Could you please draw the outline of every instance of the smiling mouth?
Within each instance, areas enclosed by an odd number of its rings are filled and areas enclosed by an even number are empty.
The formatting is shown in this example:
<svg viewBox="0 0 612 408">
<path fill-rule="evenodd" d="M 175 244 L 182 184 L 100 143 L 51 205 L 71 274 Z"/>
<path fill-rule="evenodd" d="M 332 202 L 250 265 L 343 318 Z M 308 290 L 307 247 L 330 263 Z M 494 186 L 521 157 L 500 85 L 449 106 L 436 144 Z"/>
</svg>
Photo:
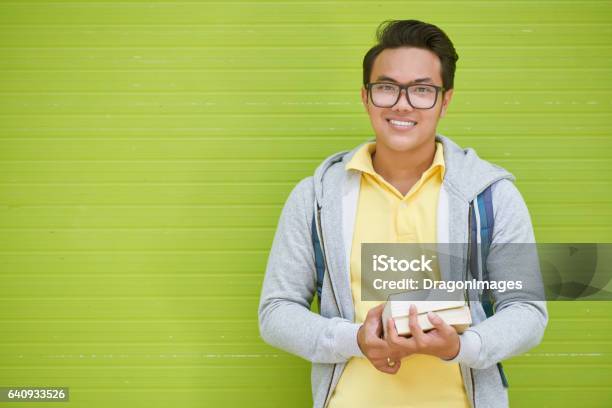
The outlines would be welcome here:
<svg viewBox="0 0 612 408">
<path fill-rule="evenodd" d="M 387 121 L 392 127 L 403 130 L 410 129 L 414 128 L 417 124 L 417 122 L 413 121 L 404 121 L 392 119 L 387 119 Z"/>
</svg>

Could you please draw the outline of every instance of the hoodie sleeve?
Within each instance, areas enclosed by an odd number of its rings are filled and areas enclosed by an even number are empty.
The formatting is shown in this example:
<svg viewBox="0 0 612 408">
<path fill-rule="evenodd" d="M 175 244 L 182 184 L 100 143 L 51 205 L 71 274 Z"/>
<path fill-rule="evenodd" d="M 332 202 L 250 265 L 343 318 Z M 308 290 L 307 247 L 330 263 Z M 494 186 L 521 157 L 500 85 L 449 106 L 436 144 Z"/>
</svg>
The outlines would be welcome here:
<svg viewBox="0 0 612 408">
<path fill-rule="evenodd" d="M 538 345 L 542 339 L 548 318 L 531 219 L 525 203 L 519 191 L 511 181 L 504 179 L 494 185 L 492 195 L 495 221 L 493 239 L 490 252 L 487 258 L 487 269 L 491 281 L 522 281 L 522 290 L 494 291 L 496 310 L 494 315 L 466 330 L 460 337 L 460 350 L 457 356 L 448 362 L 460 362 L 475 369 L 485 369 L 505 359 L 525 352 Z"/>
<path fill-rule="evenodd" d="M 357 331 L 361 325 L 338 317 L 326 318 L 309 310 L 316 291 L 316 276 L 314 252 L 310 227 L 313 215 L 314 199 L 314 192 L 312 176 L 303 180 L 294 188 L 285 204 L 280 217 L 269 256 L 262 289 L 258 313 L 260 336 L 269 344 L 315 363 L 338 363 L 347 361 L 352 356 L 364 356 L 357 343 Z"/>
</svg>

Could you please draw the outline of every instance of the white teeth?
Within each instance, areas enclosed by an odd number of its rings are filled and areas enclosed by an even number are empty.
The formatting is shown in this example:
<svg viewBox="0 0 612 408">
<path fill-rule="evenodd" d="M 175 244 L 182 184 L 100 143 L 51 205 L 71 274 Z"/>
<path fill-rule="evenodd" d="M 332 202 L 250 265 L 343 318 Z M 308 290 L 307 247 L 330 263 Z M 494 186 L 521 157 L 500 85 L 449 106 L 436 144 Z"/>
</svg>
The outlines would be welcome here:
<svg viewBox="0 0 612 408">
<path fill-rule="evenodd" d="M 398 126 L 406 126 L 404 127 L 412 126 L 416 125 L 416 122 L 410 121 L 406 122 L 404 121 L 390 120 L 390 124 L 391 123 Z"/>
</svg>

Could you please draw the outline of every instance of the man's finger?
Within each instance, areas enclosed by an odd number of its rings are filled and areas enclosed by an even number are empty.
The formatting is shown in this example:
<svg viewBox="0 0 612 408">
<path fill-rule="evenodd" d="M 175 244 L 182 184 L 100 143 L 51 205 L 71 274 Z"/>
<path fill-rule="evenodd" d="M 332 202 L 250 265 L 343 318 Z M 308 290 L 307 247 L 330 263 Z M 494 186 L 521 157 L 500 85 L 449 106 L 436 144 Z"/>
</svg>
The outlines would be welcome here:
<svg viewBox="0 0 612 408">
<path fill-rule="evenodd" d="M 388 340 L 395 341 L 398 336 L 395 324 L 393 318 L 390 317 L 386 322 L 387 326 L 387 330 L 386 339 Z"/>
<path fill-rule="evenodd" d="M 401 361 L 395 361 L 395 363 L 392 368 L 389 366 L 387 361 L 385 359 L 384 362 L 382 360 L 377 366 L 376 364 L 375 368 L 382 372 L 389 374 L 396 374 L 399 370 L 401 366 Z"/>
<path fill-rule="evenodd" d="M 377 337 L 381 338 L 383 330 L 382 323 L 382 314 L 385 304 L 383 303 L 370 309 L 367 314 L 365 323 L 368 332 L 374 333 Z"/>
<path fill-rule="evenodd" d="M 398 345 L 404 348 L 410 346 L 410 342 L 405 338 L 399 335 L 396 328 L 393 318 L 389 318 L 387 322 L 387 339 L 386 337 L 387 342 L 394 345 Z"/>
<path fill-rule="evenodd" d="M 373 318 L 380 318 L 382 315 L 385 305 L 385 303 L 383 302 L 377 306 L 372 308 L 368 311 L 368 316 L 370 316 Z"/>
<path fill-rule="evenodd" d="M 387 326 L 387 331 L 385 339 L 389 344 L 394 345 L 399 345 L 401 340 L 401 339 L 398 334 L 397 331 L 394 320 L 390 317 L 386 322 Z"/>
<path fill-rule="evenodd" d="M 373 328 L 381 323 L 380 322 L 382 312 L 381 306 L 385 307 L 383 306 L 385 305 L 380 305 L 370 309 L 367 314 L 364 322 L 368 327 Z M 379 313 L 378 309 L 381 309 Z"/>
<path fill-rule="evenodd" d="M 399 355 L 406 356 L 413 354 L 416 350 L 416 348 L 413 340 L 404 338 L 397 333 L 397 330 L 393 319 L 389 318 L 387 322 L 387 333 L 386 342 L 390 345 L 391 349 L 391 357 L 396 359 Z"/>
<path fill-rule="evenodd" d="M 395 361 L 395 365 L 393 367 L 389 367 L 390 369 L 389 374 L 396 374 L 399 370 L 401 366 L 401 361 L 397 360 L 399 361 Z"/>
<path fill-rule="evenodd" d="M 435 313 L 433 312 L 429 312 L 427 316 L 428 316 L 429 321 L 431 322 L 435 329 L 437 329 L 441 334 L 446 336 L 452 333 L 452 332 L 456 330 L 451 326 L 446 323 L 442 318 Z"/>
<path fill-rule="evenodd" d="M 412 336 L 417 343 L 421 343 L 423 340 L 425 335 L 418 323 L 417 314 L 417 310 L 416 305 L 412 304 L 411 303 L 409 311 L 409 325 L 411 332 Z"/>
</svg>

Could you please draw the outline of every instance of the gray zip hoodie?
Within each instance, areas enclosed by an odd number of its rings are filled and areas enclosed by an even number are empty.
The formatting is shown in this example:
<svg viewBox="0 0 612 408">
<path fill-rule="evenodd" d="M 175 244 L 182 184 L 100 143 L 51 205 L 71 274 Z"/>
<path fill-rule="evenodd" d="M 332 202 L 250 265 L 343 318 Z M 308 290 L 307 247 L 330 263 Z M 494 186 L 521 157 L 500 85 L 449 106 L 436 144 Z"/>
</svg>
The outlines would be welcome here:
<svg viewBox="0 0 612 408">
<path fill-rule="evenodd" d="M 269 256 L 259 304 L 259 327 L 261 336 L 267 343 L 312 362 L 311 381 L 314 408 L 326 407 L 348 361 L 351 357 L 365 357 L 357 344 L 357 332 L 361 324 L 354 322 L 354 306 L 351 293 L 349 260 L 361 175 L 359 171 L 344 169 L 361 145 L 348 152 L 341 152 L 328 157 L 316 170 L 314 175 L 301 180 L 291 192 L 282 211 Z M 488 319 L 478 299 L 478 294 L 471 291 L 469 295 L 473 325 L 460 336 L 460 352 L 451 362 L 458 362 L 468 398 L 473 408 L 508 407 L 508 395 L 496 366 L 497 362 L 525 352 L 540 343 L 548 320 L 546 305 L 541 296 L 535 295 L 523 299 L 507 293 L 496 293 L 496 313 Z M 463 149 L 446 137 L 437 134 L 435 139 L 443 144 L 446 170 L 439 195 L 437 213 L 437 242 L 442 243 L 468 243 L 468 221 L 469 203 L 488 186 L 493 184 L 492 191 L 495 223 L 493 243 L 535 243 L 534 235 L 528 210 L 521 195 L 513 183 L 514 177 L 504 169 L 479 158 L 472 148 Z M 492 250 L 487 259 L 488 273 L 492 280 L 537 280 L 531 274 L 539 274 L 538 260 L 528 268 L 512 263 L 514 258 Z M 325 257 L 326 268 L 319 315 L 310 311 L 310 307 L 316 292 L 316 272 L 311 230 L 313 215 L 316 220 Z M 467 252 L 456 257 L 449 270 L 441 270 L 442 279 L 461 280 L 465 273 Z"/>
</svg>

